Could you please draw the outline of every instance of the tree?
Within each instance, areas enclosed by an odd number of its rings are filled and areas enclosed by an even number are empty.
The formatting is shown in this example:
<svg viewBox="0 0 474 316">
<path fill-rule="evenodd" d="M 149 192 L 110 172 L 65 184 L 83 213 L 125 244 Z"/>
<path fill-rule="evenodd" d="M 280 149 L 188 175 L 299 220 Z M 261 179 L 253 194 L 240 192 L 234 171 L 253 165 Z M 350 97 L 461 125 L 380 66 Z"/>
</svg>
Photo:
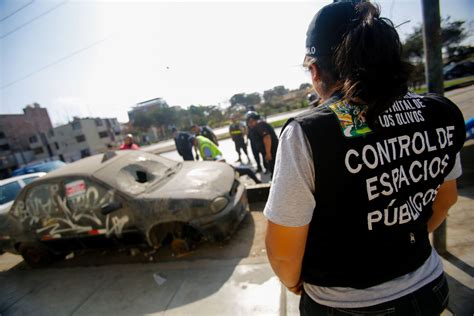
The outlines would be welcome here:
<svg viewBox="0 0 474 316">
<path fill-rule="evenodd" d="M 238 105 L 242 105 L 246 107 L 246 108 L 250 108 L 260 103 L 261 102 L 261 98 L 259 93 L 255 92 L 250 94 L 240 93 L 233 95 L 230 99 L 231 107 L 234 107 Z"/>
<path fill-rule="evenodd" d="M 405 59 L 412 60 L 416 62 L 422 61 L 423 57 L 423 35 L 421 25 L 414 28 L 412 33 L 408 36 L 403 45 L 403 56 Z"/>
<path fill-rule="evenodd" d="M 465 21 L 450 21 L 450 17 L 446 18 L 448 19 L 443 20 L 442 32 L 441 37 L 442 35 L 442 40 L 443 46 L 446 50 L 449 58 L 451 58 L 456 48 L 467 36 L 466 29 L 465 31 L 464 25 Z"/>
<path fill-rule="evenodd" d="M 230 98 L 230 102 L 232 107 L 238 105 L 238 104 L 245 105 L 246 100 L 246 96 L 245 93 L 237 93 L 239 94 L 235 94 Z"/>
<path fill-rule="evenodd" d="M 247 98 L 246 102 L 247 100 L 246 106 L 253 106 L 259 104 L 261 102 L 261 98 L 259 93 L 255 92 L 250 94 L 249 94 L 246 96 Z"/>
<path fill-rule="evenodd" d="M 304 90 L 309 89 L 313 87 L 312 84 L 308 83 L 302 83 L 299 88 L 299 90 Z"/>
<path fill-rule="evenodd" d="M 135 115 L 133 123 L 134 127 L 141 129 L 142 131 L 146 131 L 147 129 L 151 127 L 152 123 L 152 119 L 150 115 L 148 113 L 142 112 L 137 112 Z"/>
<path fill-rule="evenodd" d="M 442 20 L 441 27 L 442 47 L 446 50 L 449 59 L 453 56 L 459 43 L 466 38 L 467 34 L 464 26 L 465 22 L 460 20 L 452 21 L 449 16 L 448 18 Z M 414 28 L 412 33 L 407 37 L 403 46 L 403 56 L 406 58 L 419 63 L 423 58 L 424 54 L 423 43 L 423 35 L 422 26 L 419 25 Z"/>
<path fill-rule="evenodd" d="M 286 94 L 290 91 L 282 85 L 279 86 L 276 86 L 272 89 L 264 91 L 263 97 L 265 102 L 265 103 L 270 104 L 273 102 L 273 98 L 285 95 Z"/>
</svg>

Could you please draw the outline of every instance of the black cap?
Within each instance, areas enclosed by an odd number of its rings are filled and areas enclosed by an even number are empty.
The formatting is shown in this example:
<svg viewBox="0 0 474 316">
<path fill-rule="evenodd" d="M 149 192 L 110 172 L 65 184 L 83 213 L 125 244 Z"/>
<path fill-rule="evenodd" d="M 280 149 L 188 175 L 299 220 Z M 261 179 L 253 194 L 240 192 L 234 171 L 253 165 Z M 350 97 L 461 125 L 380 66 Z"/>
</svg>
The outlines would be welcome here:
<svg viewBox="0 0 474 316">
<path fill-rule="evenodd" d="M 260 115 L 257 112 L 253 111 L 248 111 L 246 114 L 246 122 L 249 123 L 247 122 L 251 119 L 259 120 L 260 119 Z"/>
<path fill-rule="evenodd" d="M 354 4 L 351 2 L 337 2 L 325 6 L 314 16 L 308 28 L 306 35 L 306 55 L 313 57 L 329 56 L 333 54 L 335 50 L 341 43 L 350 23 L 356 15 L 356 10 Z"/>
</svg>

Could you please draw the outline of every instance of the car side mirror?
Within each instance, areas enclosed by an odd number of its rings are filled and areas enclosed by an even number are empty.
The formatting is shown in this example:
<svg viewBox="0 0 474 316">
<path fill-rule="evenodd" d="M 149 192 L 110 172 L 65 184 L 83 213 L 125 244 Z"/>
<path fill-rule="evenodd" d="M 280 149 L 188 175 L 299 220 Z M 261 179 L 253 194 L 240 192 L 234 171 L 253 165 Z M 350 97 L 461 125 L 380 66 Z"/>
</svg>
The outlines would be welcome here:
<svg viewBox="0 0 474 316">
<path fill-rule="evenodd" d="M 118 202 L 111 202 L 101 207 L 101 214 L 103 215 L 107 215 L 121 208 L 122 208 L 122 203 Z"/>
</svg>

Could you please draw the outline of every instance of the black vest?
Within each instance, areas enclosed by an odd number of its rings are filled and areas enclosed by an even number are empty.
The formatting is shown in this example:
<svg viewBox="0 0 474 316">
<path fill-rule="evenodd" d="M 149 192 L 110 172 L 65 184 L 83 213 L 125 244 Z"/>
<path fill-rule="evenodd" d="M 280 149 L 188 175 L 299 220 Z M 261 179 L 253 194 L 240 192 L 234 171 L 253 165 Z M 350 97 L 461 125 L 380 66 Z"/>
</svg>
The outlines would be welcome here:
<svg viewBox="0 0 474 316">
<path fill-rule="evenodd" d="M 311 146 L 315 170 L 315 194 L 316 206 L 310 225 L 303 263 L 302 277 L 305 282 L 321 286 L 363 288 L 374 286 L 415 270 L 429 257 L 431 250 L 427 229 L 427 222 L 432 213 L 432 203 L 444 178 L 453 168 L 457 152 L 462 148 L 465 137 L 465 128 L 462 113 L 449 99 L 437 96 L 423 97 L 409 93 L 378 118 L 383 127 L 375 133 L 367 126 L 364 109 L 344 102 L 338 94 L 323 104 L 304 113 L 294 119 L 300 124 Z"/>
</svg>

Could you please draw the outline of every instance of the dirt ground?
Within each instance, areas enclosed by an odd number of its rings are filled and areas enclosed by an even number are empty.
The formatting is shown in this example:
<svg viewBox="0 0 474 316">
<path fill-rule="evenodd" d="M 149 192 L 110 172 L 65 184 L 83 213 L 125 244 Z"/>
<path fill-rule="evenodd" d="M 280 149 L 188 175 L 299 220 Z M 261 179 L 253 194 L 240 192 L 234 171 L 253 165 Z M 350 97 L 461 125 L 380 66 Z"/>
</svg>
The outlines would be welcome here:
<svg viewBox="0 0 474 316">
<path fill-rule="evenodd" d="M 162 248 L 155 252 L 151 249 L 147 248 L 137 248 L 119 249 L 99 251 L 88 251 L 76 252 L 72 255 L 67 256 L 66 259 L 58 261 L 48 266 L 48 268 L 62 268 L 96 266 L 118 264 L 179 261 L 186 261 L 202 259 L 221 259 L 254 258 L 258 257 L 263 260 L 266 260 L 266 255 L 264 241 L 264 237 L 266 220 L 262 212 L 265 203 L 252 203 L 250 212 L 243 220 L 238 229 L 230 239 L 226 241 L 217 243 L 205 242 L 200 243 L 195 249 L 187 253 L 176 256 L 172 253 L 169 247 Z M 0 271 L 12 270 L 27 270 L 32 269 L 23 261 L 21 256 L 6 253 L 0 256 Z"/>
</svg>

